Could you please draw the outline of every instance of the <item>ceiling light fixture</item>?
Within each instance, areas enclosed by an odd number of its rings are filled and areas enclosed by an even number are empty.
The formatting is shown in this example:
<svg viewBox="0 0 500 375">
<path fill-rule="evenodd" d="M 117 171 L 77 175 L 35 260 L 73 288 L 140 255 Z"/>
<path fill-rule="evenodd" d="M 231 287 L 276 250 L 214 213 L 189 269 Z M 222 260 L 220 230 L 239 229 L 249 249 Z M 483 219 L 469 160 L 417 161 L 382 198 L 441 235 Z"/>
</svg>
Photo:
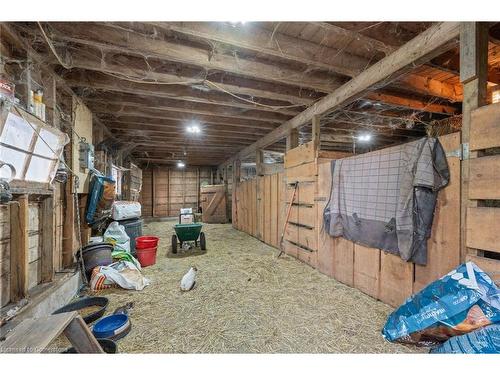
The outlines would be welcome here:
<svg viewBox="0 0 500 375">
<path fill-rule="evenodd" d="M 358 141 L 363 142 L 369 142 L 371 140 L 372 136 L 371 134 L 367 133 L 368 134 L 363 134 L 356 137 Z"/>
<path fill-rule="evenodd" d="M 197 134 L 201 133 L 201 131 L 200 127 L 196 124 L 191 124 L 186 128 L 188 132 L 193 134 Z"/>
<path fill-rule="evenodd" d="M 183 168 L 185 167 L 185 163 L 181 161 L 180 160 L 177 164 L 178 169 L 179 168 Z"/>
</svg>

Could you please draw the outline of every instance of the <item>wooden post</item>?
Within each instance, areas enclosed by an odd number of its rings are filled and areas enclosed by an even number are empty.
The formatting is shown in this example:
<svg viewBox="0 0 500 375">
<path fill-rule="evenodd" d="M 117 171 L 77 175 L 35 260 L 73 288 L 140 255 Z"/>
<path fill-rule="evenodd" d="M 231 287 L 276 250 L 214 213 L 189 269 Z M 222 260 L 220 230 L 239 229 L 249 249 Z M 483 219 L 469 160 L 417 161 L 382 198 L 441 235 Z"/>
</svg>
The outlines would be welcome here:
<svg viewBox="0 0 500 375">
<path fill-rule="evenodd" d="M 75 238 L 74 234 L 75 220 L 75 213 L 74 194 L 73 196 L 74 188 L 73 188 L 75 181 L 73 175 L 69 175 L 69 177 L 65 185 L 65 207 L 64 214 L 63 237 L 63 252 L 62 256 L 63 260 L 63 268 L 67 268 L 72 266 L 73 262 L 73 253 L 75 246 Z"/>
<path fill-rule="evenodd" d="M 460 32 L 460 78 L 463 85 L 462 123 L 461 138 L 461 143 L 468 150 L 470 138 L 471 112 L 481 106 L 487 104 L 487 77 L 488 43 L 488 28 L 486 23 L 474 22 L 462 22 Z M 475 255 L 479 255 L 477 250 L 468 250 L 466 244 L 466 234 L 467 208 L 477 206 L 477 201 L 469 201 L 469 182 L 470 170 L 469 157 L 477 157 L 477 152 L 469 154 L 464 155 L 461 165 L 461 239 L 460 257 L 463 262 L 467 253 Z"/>
<path fill-rule="evenodd" d="M 154 166 L 152 169 L 152 211 L 152 216 L 155 217 L 156 217 L 156 203 L 155 205 L 156 199 L 156 179 L 155 177 L 156 173 L 156 169 Z"/>
<path fill-rule="evenodd" d="M 54 247 L 55 243 L 54 239 L 55 235 L 55 224 L 54 201 L 53 197 L 49 196 L 43 200 L 41 210 L 42 208 L 42 236 L 41 259 L 41 282 L 44 283 L 52 281 L 54 273 Z"/>
<path fill-rule="evenodd" d="M 88 225 L 84 219 L 86 205 L 88 194 L 79 194 L 78 200 L 79 204 L 79 206 L 80 228 L 76 229 L 81 231 L 81 244 L 78 245 L 80 246 L 84 246 L 88 244 L 90 240 L 91 231 L 91 227 Z"/>
<path fill-rule="evenodd" d="M 28 219 L 29 215 L 28 208 L 28 195 L 22 195 L 15 201 L 10 204 L 10 237 L 10 266 L 11 274 L 10 285 L 11 287 L 10 294 L 12 302 L 16 302 L 27 296 L 28 292 Z"/>
<path fill-rule="evenodd" d="M 240 179 L 241 169 L 241 164 L 240 160 L 235 160 L 233 163 L 233 179 L 232 184 L 233 188 L 232 197 L 232 215 L 233 227 L 237 228 L 239 227 L 238 208 L 238 199 Z"/>
<path fill-rule="evenodd" d="M 320 150 L 320 143 L 321 145 L 320 138 L 320 119 L 321 119 L 319 115 L 315 115 L 312 119 L 312 139 L 314 148 L 316 153 Z"/>
<path fill-rule="evenodd" d="M 264 162 L 264 151 L 262 150 L 257 150 L 256 153 L 256 175 L 259 176 L 263 175 L 263 166 L 262 166 Z"/>
<path fill-rule="evenodd" d="M 288 151 L 298 146 L 299 144 L 299 133 L 297 128 L 293 128 L 289 133 L 286 138 L 286 151 Z"/>
</svg>

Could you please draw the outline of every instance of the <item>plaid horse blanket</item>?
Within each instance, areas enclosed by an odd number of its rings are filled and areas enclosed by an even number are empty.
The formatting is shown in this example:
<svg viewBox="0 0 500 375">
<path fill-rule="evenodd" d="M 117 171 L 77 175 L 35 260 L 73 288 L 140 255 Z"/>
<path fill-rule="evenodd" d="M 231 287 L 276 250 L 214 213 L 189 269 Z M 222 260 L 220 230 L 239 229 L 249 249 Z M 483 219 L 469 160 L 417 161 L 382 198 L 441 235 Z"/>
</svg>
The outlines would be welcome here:
<svg viewBox="0 0 500 375">
<path fill-rule="evenodd" d="M 425 265 L 427 261 L 427 240 L 430 236 L 438 190 L 446 186 L 449 180 L 449 172 L 445 152 L 436 138 L 423 138 L 416 141 L 343 159 L 332 161 L 332 185 L 329 202 L 324 211 L 325 230 L 332 236 L 342 236 L 347 239 L 367 246 L 381 249 L 400 256 L 403 260 Z"/>
</svg>

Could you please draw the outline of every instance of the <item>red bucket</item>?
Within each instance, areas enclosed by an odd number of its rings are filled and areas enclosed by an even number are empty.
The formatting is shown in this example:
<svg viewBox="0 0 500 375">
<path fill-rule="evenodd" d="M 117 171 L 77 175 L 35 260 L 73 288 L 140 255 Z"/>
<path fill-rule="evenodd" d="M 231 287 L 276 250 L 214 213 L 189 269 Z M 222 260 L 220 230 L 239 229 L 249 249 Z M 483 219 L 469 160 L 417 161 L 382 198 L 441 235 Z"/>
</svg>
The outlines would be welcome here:
<svg viewBox="0 0 500 375">
<path fill-rule="evenodd" d="M 140 237 L 136 237 L 135 242 L 136 240 L 136 249 L 149 249 L 158 246 L 159 238 L 154 236 L 138 236 Z"/>
<path fill-rule="evenodd" d="M 141 249 L 137 249 L 137 258 L 142 267 L 145 267 L 153 265 L 156 263 L 156 259 L 157 247 L 151 247 L 153 248 Z"/>
</svg>

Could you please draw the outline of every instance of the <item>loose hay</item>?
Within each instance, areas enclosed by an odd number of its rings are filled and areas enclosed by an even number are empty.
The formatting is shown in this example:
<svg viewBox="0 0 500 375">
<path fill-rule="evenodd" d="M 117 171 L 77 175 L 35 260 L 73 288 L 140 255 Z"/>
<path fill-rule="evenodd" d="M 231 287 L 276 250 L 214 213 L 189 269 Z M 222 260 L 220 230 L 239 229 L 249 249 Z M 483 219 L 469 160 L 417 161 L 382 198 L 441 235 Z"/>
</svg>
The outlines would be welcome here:
<svg viewBox="0 0 500 375">
<path fill-rule="evenodd" d="M 160 236 L 156 265 L 143 269 L 152 284 L 141 291 L 111 289 L 98 293 L 110 298 L 109 312 L 129 301 L 135 301 L 135 307 L 130 313 L 133 328 L 130 334 L 119 341 L 119 352 L 124 353 L 378 353 L 399 353 L 418 352 L 417 349 L 385 342 L 379 333 L 392 308 L 354 289 L 337 282 L 289 256 L 276 258 L 278 251 L 247 235 L 234 229 L 230 225 L 204 224 L 208 251 L 205 255 L 177 257 L 167 257 L 174 222 L 147 223 L 143 233 Z M 183 294 L 179 289 L 180 279 L 192 264 L 199 268 L 195 290 Z"/>
</svg>

